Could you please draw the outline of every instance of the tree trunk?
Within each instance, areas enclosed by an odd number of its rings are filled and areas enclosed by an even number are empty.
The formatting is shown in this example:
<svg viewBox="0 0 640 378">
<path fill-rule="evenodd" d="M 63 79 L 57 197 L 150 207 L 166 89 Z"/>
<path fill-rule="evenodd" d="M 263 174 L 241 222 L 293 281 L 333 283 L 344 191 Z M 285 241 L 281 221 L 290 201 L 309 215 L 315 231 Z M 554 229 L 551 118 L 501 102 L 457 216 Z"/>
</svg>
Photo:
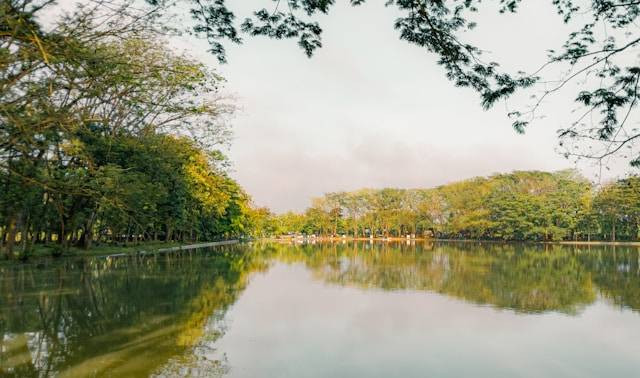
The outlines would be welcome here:
<svg viewBox="0 0 640 378">
<path fill-rule="evenodd" d="M 131 230 L 131 226 L 130 222 L 129 222 L 126 233 L 124 237 L 124 245 L 127 246 L 130 238 Z"/>
<path fill-rule="evenodd" d="M 92 222 L 87 222 L 84 227 L 84 230 L 81 237 L 81 242 L 82 248 L 86 250 L 90 249 L 92 245 L 93 237 Z"/>
<path fill-rule="evenodd" d="M 29 245 L 31 241 L 29 233 L 30 225 L 30 218 L 28 215 L 26 221 L 23 222 L 21 233 L 21 239 L 22 258 L 26 257 L 26 256 L 29 251 Z"/>
<path fill-rule="evenodd" d="M 167 224 L 166 229 L 165 242 L 170 242 L 172 237 L 172 228 L 168 225 Z"/>
<path fill-rule="evenodd" d="M 57 243 L 61 245 L 62 249 L 65 250 L 67 249 L 67 241 L 66 234 L 65 221 L 63 207 L 59 204 L 57 204 L 57 207 L 59 219 L 59 230 Z"/>
<path fill-rule="evenodd" d="M 134 230 L 133 241 L 134 245 L 138 245 L 139 230 L 139 226 L 136 225 L 134 228 Z"/>
<path fill-rule="evenodd" d="M 13 247 L 15 242 L 16 232 L 16 224 L 15 217 L 10 217 L 6 232 L 7 237 L 5 247 L 5 255 L 7 259 L 11 259 L 13 256 Z"/>
</svg>

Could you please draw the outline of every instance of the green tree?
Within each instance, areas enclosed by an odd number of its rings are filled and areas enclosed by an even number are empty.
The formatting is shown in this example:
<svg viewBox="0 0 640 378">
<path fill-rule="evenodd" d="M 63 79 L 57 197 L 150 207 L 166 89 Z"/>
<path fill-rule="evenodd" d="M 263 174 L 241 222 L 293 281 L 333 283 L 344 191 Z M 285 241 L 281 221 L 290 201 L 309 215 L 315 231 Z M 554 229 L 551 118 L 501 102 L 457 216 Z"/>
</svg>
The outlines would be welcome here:
<svg viewBox="0 0 640 378">
<path fill-rule="evenodd" d="M 121 7 L 111 8 L 99 1 L 90 6 L 78 7 L 46 28 L 41 27 L 38 16 L 51 7 L 52 1 L 4 1 L 0 6 L 4 29 L 0 39 L 0 155 L 0 184 L 4 189 L 0 197 L 0 227 L 2 247 L 7 257 L 14 256 L 14 244 L 19 241 L 23 257 L 27 255 L 33 244 L 58 241 L 57 251 L 64 251 L 73 243 L 89 248 L 94 239 L 123 243 L 154 239 L 161 235 L 167 240 L 195 240 L 237 236 L 250 232 L 249 198 L 225 172 L 226 160 L 218 148 L 229 141 L 224 119 L 234 108 L 220 100 L 218 91 L 222 78 L 198 62 L 167 50 L 157 32 L 154 14 L 140 12 L 126 3 Z"/>
</svg>

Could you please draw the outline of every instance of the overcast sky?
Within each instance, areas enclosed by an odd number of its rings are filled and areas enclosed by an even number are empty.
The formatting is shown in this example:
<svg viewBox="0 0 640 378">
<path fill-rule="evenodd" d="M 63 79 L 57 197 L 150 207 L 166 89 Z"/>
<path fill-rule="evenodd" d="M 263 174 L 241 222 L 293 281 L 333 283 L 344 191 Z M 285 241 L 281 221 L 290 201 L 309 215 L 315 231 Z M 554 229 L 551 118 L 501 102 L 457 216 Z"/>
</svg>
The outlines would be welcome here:
<svg viewBox="0 0 640 378">
<path fill-rule="evenodd" d="M 343 0 L 326 16 L 320 17 L 324 46 L 309 60 L 293 41 L 276 41 L 263 38 L 248 38 L 242 46 L 227 45 L 229 63 L 221 66 L 206 52 L 207 42 L 184 38 L 178 44 L 188 53 L 214 67 L 228 80 L 225 91 L 234 95 L 241 109 L 233 120 L 234 138 L 229 154 L 233 162 L 233 175 L 253 198 L 256 205 L 267 206 L 277 212 L 305 209 L 312 198 L 326 192 L 358 189 L 364 187 L 430 187 L 470 177 L 517 170 L 555 170 L 575 167 L 556 151 L 556 130 L 574 119 L 568 110 L 576 93 L 572 90 L 554 97 L 542 108 L 546 118 L 533 124 L 523 136 L 512 131 L 505 106 L 500 104 L 490 111 L 483 111 L 477 94 L 469 89 L 457 88 L 448 80 L 433 54 L 400 40 L 392 25 L 397 15 L 378 0 L 353 9 Z M 497 15 L 495 4 L 478 16 L 479 27 L 468 36 L 470 40 L 490 52 L 485 60 L 499 60 L 506 69 L 532 72 L 544 62 L 546 49 L 560 47 L 569 30 L 555 13 L 550 1 L 526 1 L 518 15 Z M 253 10 L 274 5 L 270 0 L 228 1 L 241 20 Z M 584 164 L 577 167 L 595 181 L 594 167 Z M 626 165 L 620 163 L 618 168 L 606 173 L 605 178 L 625 173 Z"/>
</svg>

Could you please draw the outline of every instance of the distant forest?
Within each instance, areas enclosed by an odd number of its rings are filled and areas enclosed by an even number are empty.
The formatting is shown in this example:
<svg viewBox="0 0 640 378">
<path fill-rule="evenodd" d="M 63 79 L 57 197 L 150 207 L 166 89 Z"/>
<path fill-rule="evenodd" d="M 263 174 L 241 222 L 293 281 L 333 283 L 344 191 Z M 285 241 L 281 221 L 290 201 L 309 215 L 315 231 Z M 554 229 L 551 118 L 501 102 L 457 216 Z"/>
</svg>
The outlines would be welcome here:
<svg viewBox="0 0 640 378">
<path fill-rule="evenodd" d="M 363 189 L 351 192 L 329 193 L 320 198 L 313 199 L 312 206 L 300 214 L 291 212 L 279 215 L 269 214 L 265 208 L 256 232 L 263 236 L 274 236 L 287 234 L 344 235 L 359 237 L 405 237 L 409 235 L 438 238 L 519 241 L 603 240 L 610 241 L 639 241 L 640 221 L 640 177 L 633 176 L 598 187 L 572 169 L 557 172 L 523 171 L 476 178 L 428 189 Z"/>
</svg>

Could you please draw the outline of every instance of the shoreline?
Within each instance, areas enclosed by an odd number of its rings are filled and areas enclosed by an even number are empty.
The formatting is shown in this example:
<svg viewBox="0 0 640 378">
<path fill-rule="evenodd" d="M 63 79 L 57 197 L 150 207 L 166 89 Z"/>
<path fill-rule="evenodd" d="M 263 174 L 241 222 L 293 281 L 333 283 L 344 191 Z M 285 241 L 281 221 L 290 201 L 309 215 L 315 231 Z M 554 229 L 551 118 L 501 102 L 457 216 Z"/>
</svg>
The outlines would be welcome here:
<svg viewBox="0 0 640 378">
<path fill-rule="evenodd" d="M 96 247 L 92 250 L 73 249 L 68 253 L 58 256 L 52 256 L 41 252 L 31 256 L 26 260 L 0 260 L 0 265 L 9 264 L 18 262 L 27 264 L 44 259 L 51 259 L 56 260 L 60 258 L 89 257 L 103 259 L 109 259 L 125 257 L 148 256 L 212 247 L 242 243 L 237 239 L 193 244 L 159 243 L 154 243 L 122 247 L 108 245 Z M 474 239 L 443 239 L 421 238 L 403 238 L 393 237 L 387 238 L 317 237 L 315 238 L 260 238 L 246 241 L 253 242 L 268 242 L 301 244 L 318 243 L 359 242 L 394 243 L 404 243 L 408 242 L 412 244 L 418 243 L 468 243 L 491 244 L 515 244 L 583 246 L 640 247 L 640 241 L 633 242 L 627 241 L 557 241 L 553 242 L 531 241 L 505 241 Z"/>
<path fill-rule="evenodd" d="M 100 245 L 88 250 L 79 249 L 74 247 L 70 251 L 59 256 L 54 256 L 45 252 L 48 246 L 40 246 L 39 250 L 34 254 L 29 256 L 26 260 L 14 259 L 10 260 L 4 259 L 0 259 L 0 265 L 18 263 L 28 264 L 45 259 L 50 259 L 54 260 L 79 257 L 88 257 L 101 259 L 108 258 L 107 259 L 124 257 L 147 256 L 170 253 L 217 246 L 237 244 L 241 241 L 237 239 L 191 244 L 184 244 L 172 242 L 168 243 L 149 242 L 138 245 L 124 246 Z"/>
<path fill-rule="evenodd" d="M 346 241 L 350 242 L 359 241 L 384 242 L 411 242 L 430 242 L 434 243 L 438 242 L 457 243 L 479 243 L 502 244 L 528 244 L 551 245 L 573 245 L 596 246 L 629 246 L 640 247 L 640 241 L 618 241 L 614 242 L 610 241 L 518 241 L 512 240 L 508 241 L 480 239 L 454 239 L 416 238 L 403 238 L 399 237 L 379 238 L 364 238 L 360 237 L 356 238 L 350 237 L 317 237 L 315 238 L 269 238 L 255 239 L 260 240 L 274 242 L 294 242 L 299 243 L 322 242 L 339 242 Z"/>
<path fill-rule="evenodd" d="M 143 256 L 151 255 L 164 254 L 173 252 L 186 251 L 195 249 L 212 247 L 226 245 L 230 245 L 239 243 L 240 241 L 236 239 L 220 241 L 194 244 L 181 245 L 173 247 L 163 248 L 148 251 L 144 250 L 135 251 L 134 253 L 120 253 L 105 255 L 96 255 L 95 258 L 115 258 L 120 257 Z"/>
</svg>

